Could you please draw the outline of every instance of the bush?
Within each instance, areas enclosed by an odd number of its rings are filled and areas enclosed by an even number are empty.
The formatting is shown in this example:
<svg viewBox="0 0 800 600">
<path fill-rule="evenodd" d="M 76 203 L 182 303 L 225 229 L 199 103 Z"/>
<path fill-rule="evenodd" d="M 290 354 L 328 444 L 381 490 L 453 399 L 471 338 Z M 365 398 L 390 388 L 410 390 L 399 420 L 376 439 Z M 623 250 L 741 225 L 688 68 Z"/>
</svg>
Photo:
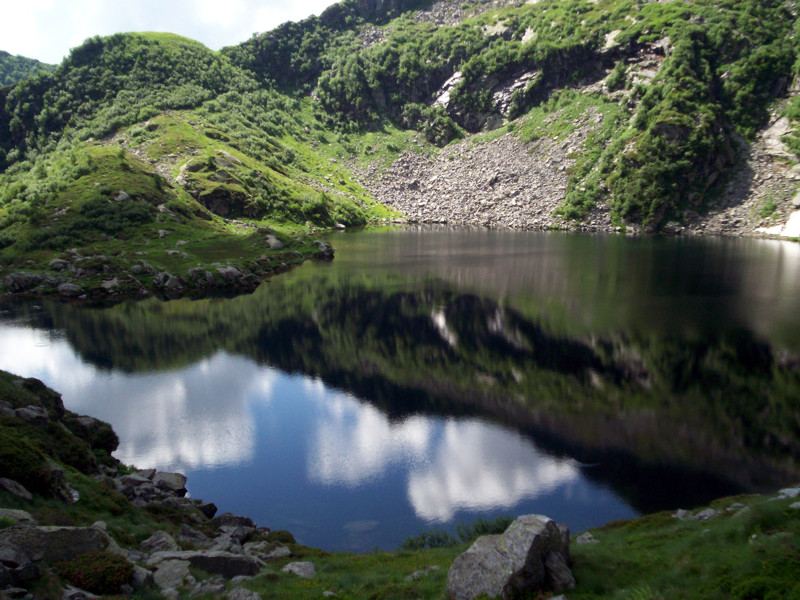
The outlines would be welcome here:
<svg viewBox="0 0 800 600">
<path fill-rule="evenodd" d="M 268 542 L 276 542 L 284 544 L 295 544 L 296 540 L 291 532 L 283 530 L 278 530 L 269 532 L 266 538 Z"/>
<path fill-rule="evenodd" d="M 421 533 L 415 536 L 410 536 L 404 539 L 400 544 L 400 548 L 404 550 L 419 550 L 427 548 L 438 548 L 451 547 L 458 544 L 458 539 L 446 531 L 441 529 L 432 529 Z"/>
<path fill-rule="evenodd" d="M 513 520 L 510 516 L 501 516 L 492 520 L 488 520 L 484 518 L 479 518 L 470 525 L 458 525 L 457 530 L 460 540 L 465 543 L 471 542 L 481 536 L 485 535 L 502 534 L 510 526 Z"/>
<path fill-rule="evenodd" d="M 99 552 L 84 555 L 69 561 L 64 562 L 59 565 L 59 575 L 74 585 L 84 590 L 97 594 L 110 594 L 119 592 L 122 585 L 128 583 L 132 576 L 134 568 L 132 563 L 120 556 L 109 552 Z"/>
</svg>

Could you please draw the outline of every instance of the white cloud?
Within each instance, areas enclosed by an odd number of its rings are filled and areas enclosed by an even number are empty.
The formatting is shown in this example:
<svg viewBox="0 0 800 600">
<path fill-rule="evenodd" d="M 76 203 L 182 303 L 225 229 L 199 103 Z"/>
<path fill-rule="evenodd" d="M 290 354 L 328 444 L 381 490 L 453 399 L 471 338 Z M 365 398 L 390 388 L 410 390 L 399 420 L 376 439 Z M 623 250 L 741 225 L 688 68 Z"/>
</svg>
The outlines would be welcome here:
<svg viewBox="0 0 800 600">
<path fill-rule="evenodd" d="M 91 36 L 133 31 L 167 31 L 198 40 L 215 50 L 227 45 L 233 45 L 248 39 L 253 33 L 267 31 L 288 20 L 299 20 L 321 12 L 333 2 L 329 0 L 314 0 L 302 2 L 243 0 L 141 0 L 127 3 L 109 2 L 105 0 L 71 0 L 67 2 L 56 2 L 52 0 L 28 0 L 24 2 L 0 0 L 0 6 L 4 17 L 0 23 L 0 50 L 57 64 L 70 50 Z"/>
</svg>

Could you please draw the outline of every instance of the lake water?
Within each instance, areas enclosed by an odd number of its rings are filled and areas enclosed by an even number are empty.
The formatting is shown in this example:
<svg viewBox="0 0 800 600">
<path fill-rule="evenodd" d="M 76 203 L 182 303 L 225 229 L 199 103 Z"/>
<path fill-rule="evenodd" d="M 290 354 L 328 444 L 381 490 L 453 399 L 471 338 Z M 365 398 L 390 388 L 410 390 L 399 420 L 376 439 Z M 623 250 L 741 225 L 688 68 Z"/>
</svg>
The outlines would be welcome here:
<svg viewBox="0 0 800 600">
<path fill-rule="evenodd" d="M 126 464 L 185 472 L 190 493 L 275 529 L 290 529 L 300 542 L 330 550 L 395 549 L 404 537 L 435 526 L 449 530 L 482 517 L 542 512 L 578 531 L 643 512 L 696 506 L 722 494 L 768 490 L 800 479 L 800 244 L 759 240 L 630 238 L 502 231 L 413 228 L 399 231 L 334 235 L 335 261 L 309 263 L 262 285 L 254 294 L 230 299 L 125 302 L 103 309 L 48 302 L 2 304 L 0 363 L 5 370 L 40 379 L 63 394 L 67 408 L 111 422 L 122 441 L 115 455 Z"/>
</svg>

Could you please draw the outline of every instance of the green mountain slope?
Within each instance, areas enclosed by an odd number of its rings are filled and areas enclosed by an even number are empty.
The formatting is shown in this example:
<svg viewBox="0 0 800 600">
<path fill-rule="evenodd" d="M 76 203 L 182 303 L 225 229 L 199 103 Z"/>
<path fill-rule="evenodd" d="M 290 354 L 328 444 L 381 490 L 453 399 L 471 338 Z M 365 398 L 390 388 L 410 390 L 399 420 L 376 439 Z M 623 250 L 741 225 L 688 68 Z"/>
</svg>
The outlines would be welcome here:
<svg viewBox="0 0 800 600">
<path fill-rule="evenodd" d="M 360 225 L 396 216 L 374 200 L 390 200 L 374 184 L 399 155 L 429 157 L 454 140 L 467 139 L 477 147 L 499 136 L 511 136 L 526 145 L 544 139 L 560 140 L 591 117 L 598 124 L 564 152 L 564 187 L 551 194 L 548 226 L 572 227 L 600 207 L 609 212 L 609 225 L 655 230 L 667 222 L 701 214 L 726 193 L 725 186 L 748 158 L 747 145 L 784 105 L 791 120 L 800 112 L 785 96 L 796 73 L 795 6 L 787 1 L 699 0 L 693 3 L 577 0 L 496 3 L 405 0 L 347 0 L 304 22 L 290 23 L 218 53 L 176 34 L 140 33 L 90 38 L 52 72 L 42 72 L 0 93 L 0 260 L 10 271 L 33 259 L 35 272 L 68 247 L 89 254 L 130 253 L 166 230 L 180 230 L 184 242 L 218 238 L 216 257 L 232 258 L 220 240 L 234 241 L 254 225 L 297 238 L 323 227 Z M 788 211 L 796 184 L 787 176 L 764 218 Z M 155 270 L 207 264 L 209 258 L 183 250 L 187 264 L 158 263 Z M 512 216 L 518 204 L 499 194 L 494 203 Z M 782 158 L 788 170 L 798 157 L 787 149 Z M 130 207 L 113 199 L 132 198 Z"/>
<path fill-rule="evenodd" d="M 36 60 L 17 55 L 12 55 L 4 51 L 0 51 L 0 87 L 11 86 L 41 71 L 49 72 L 55 69 L 55 65 L 46 64 Z"/>
</svg>

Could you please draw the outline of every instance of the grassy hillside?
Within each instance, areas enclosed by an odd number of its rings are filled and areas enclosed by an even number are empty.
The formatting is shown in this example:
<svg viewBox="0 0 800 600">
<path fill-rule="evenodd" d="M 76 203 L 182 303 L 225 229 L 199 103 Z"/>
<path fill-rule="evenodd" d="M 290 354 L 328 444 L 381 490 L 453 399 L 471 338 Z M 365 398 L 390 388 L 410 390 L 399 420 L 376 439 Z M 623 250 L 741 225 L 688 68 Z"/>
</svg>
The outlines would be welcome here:
<svg viewBox="0 0 800 600">
<path fill-rule="evenodd" d="M 90 38 L 51 72 L 41 72 L 11 88 L 0 88 L 0 247 L 0 265 L 42 272 L 54 253 L 73 247 L 83 254 L 131 253 L 169 228 L 184 238 L 233 242 L 230 251 L 216 250 L 216 256 L 234 257 L 237 237 L 254 225 L 294 237 L 317 228 L 361 225 L 396 216 L 379 205 L 359 183 L 355 172 L 370 165 L 385 166 L 406 150 L 428 155 L 452 140 L 478 133 L 512 133 L 524 140 L 563 136 L 585 114 L 601 115 L 600 124 L 569 156 L 574 161 L 560 211 L 564 224 L 584 218 L 599 202 L 609 205 L 615 225 L 635 224 L 653 231 L 667 220 L 702 211 L 720 192 L 740 154 L 742 140 L 752 140 L 795 77 L 794 4 L 787 1 L 704 0 L 645 3 L 632 0 L 545 0 L 533 3 L 383 1 L 346 1 L 304 22 L 284 26 L 220 52 L 173 34 L 142 33 Z M 206 265 L 202 256 L 189 255 L 194 264 Z M 492 139 L 492 134 L 473 138 L 479 144 Z M 792 103 L 786 115 L 800 114 Z"/>
<path fill-rule="evenodd" d="M 392 215 L 371 200 L 349 174 L 335 165 L 335 148 L 314 152 L 298 133 L 318 130 L 309 100 L 293 99 L 261 87 L 222 55 L 177 35 L 144 33 L 90 39 L 75 51 L 51 74 L 41 74 L 6 93 L 2 143 L 5 168 L 0 178 L 0 260 L 9 271 L 23 268 L 48 274 L 51 259 L 66 259 L 62 252 L 74 249 L 82 256 L 111 256 L 115 264 L 102 275 L 126 277 L 143 254 L 153 271 L 185 276 L 188 269 L 233 260 L 237 268 L 266 255 L 266 272 L 298 260 L 273 251 L 276 247 L 305 255 L 316 253 L 312 235 L 316 228 L 359 225 Z M 153 272 L 138 278 L 129 291 L 154 288 Z M 81 285 L 95 289 L 99 281 L 76 276 Z"/>
<path fill-rule="evenodd" d="M 55 69 L 55 65 L 46 64 L 36 60 L 17 55 L 12 55 L 4 51 L 0 51 L 0 87 L 11 86 L 41 71 L 49 72 Z"/>
</svg>

